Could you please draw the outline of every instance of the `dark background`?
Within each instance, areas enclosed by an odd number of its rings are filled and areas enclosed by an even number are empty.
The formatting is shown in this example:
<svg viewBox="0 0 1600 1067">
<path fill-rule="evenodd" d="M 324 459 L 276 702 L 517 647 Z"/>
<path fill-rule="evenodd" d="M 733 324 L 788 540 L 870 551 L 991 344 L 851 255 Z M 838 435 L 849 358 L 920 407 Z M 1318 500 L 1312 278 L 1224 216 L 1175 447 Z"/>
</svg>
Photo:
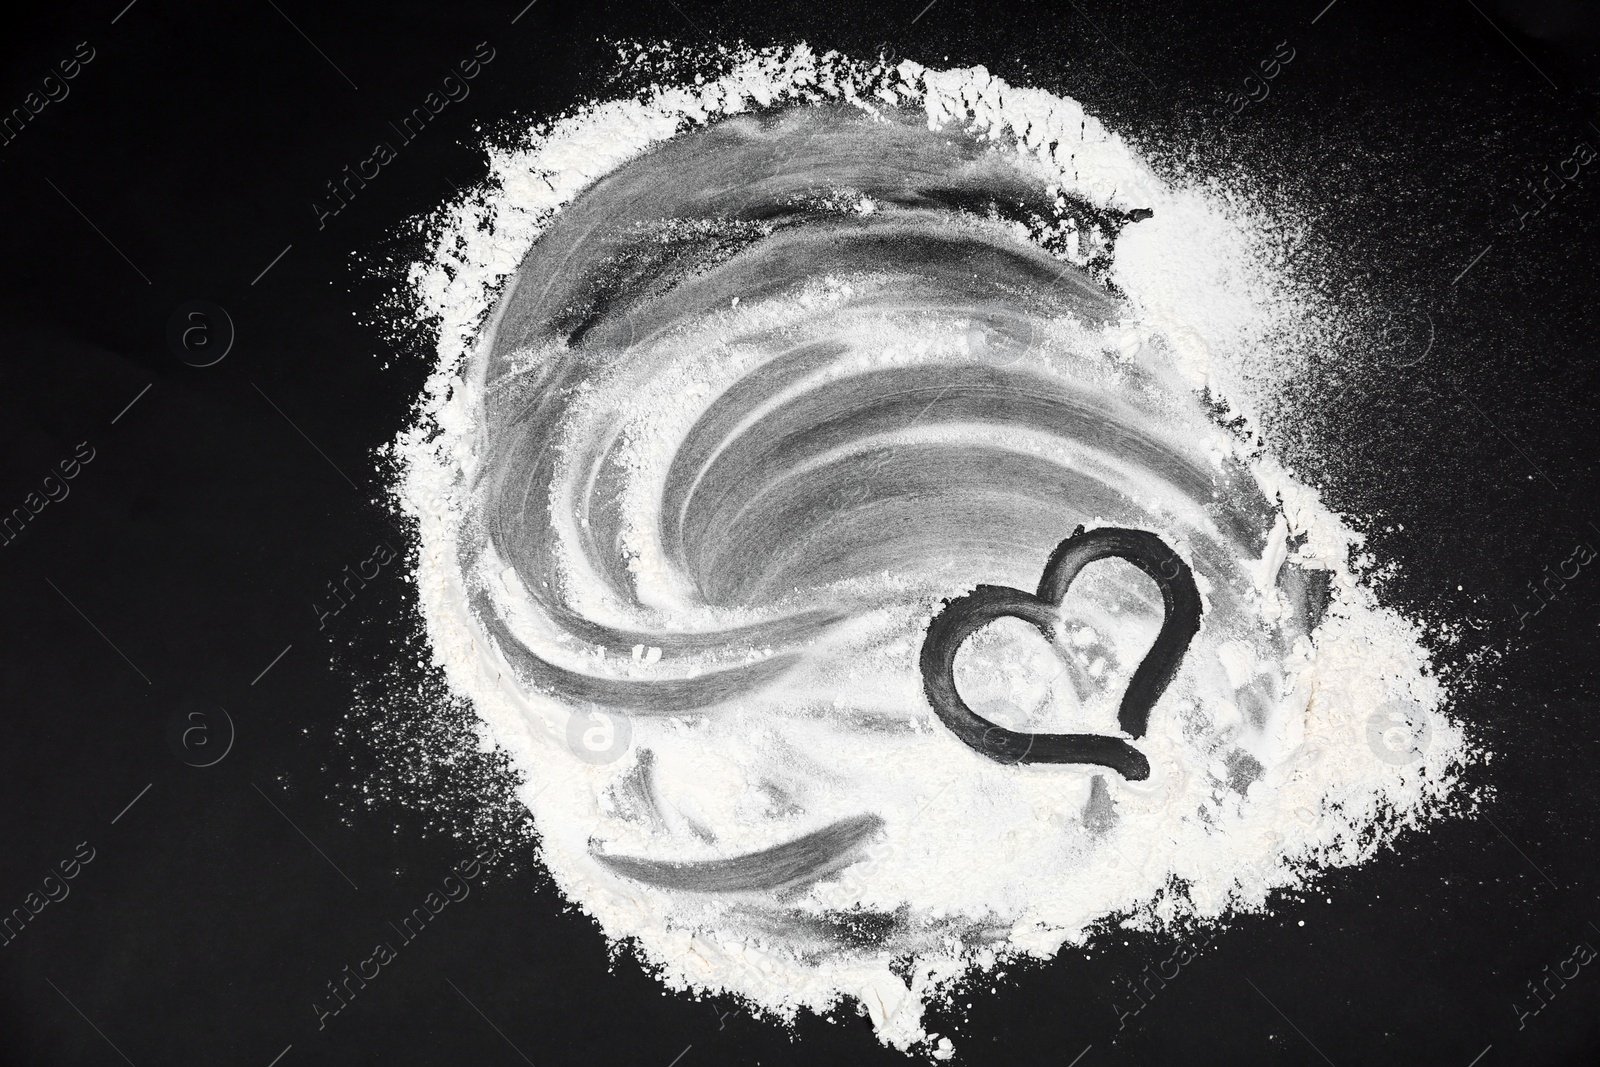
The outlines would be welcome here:
<svg viewBox="0 0 1600 1067">
<path fill-rule="evenodd" d="M 378 309 L 395 282 L 378 269 L 419 252 L 413 220 L 485 173 L 477 132 L 559 110 L 603 89 L 612 40 L 808 42 L 861 55 L 884 49 L 933 65 L 983 63 L 1002 77 L 1072 94 L 1171 168 L 1244 182 L 1300 220 L 1306 247 L 1286 264 L 1341 300 L 1432 329 L 1423 359 L 1355 343 L 1300 387 L 1313 436 L 1287 439 L 1297 468 L 1369 530 L 1389 601 L 1453 634 L 1442 660 L 1461 691 L 1454 710 L 1496 756 L 1470 773 L 1480 810 L 1404 838 L 1400 848 L 1237 921 L 1118 1032 L 1119 981 L 1172 954 L 1169 941 L 1116 934 L 962 995 L 965 1020 L 931 1017 L 969 1063 L 1600 1063 L 1600 964 L 1590 964 L 1538 1013 L 1526 986 L 1599 937 L 1595 694 L 1600 568 L 1584 569 L 1535 614 L 1528 586 L 1600 534 L 1593 467 L 1597 160 L 1532 216 L 1527 185 L 1599 138 L 1596 15 L 1553 3 L 1200 2 L 786 4 L 669 0 L 634 6 L 525 2 L 407 5 L 260 0 L 218 7 L 101 2 L 12 13 L 1 43 L 0 110 L 15 107 L 83 40 L 95 50 L 63 101 L 49 104 L 0 153 L 5 249 L 0 287 L 0 512 L 10 512 L 85 441 L 95 457 L 1 552 L 0 912 L 16 907 L 84 841 L 96 857 L 0 954 L 0 1063 L 69 1064 L 280 1063 L 506 1064 L 905 1063 L 855 1017 L 782 1030 L 737 1006 L 667 993 L 555 894 L 524 841 L 511 840 L 487 874 L 319 1033 L 311 1003 L 487 836 L 443 832 L 457 815 L 419 798 L 360 803 L 363 782 L 391 773 L 352 707 L 373 646 L 410 634 L 410 590 L 394 565 L 322 631 L 310 604 L 379 542 L 407 544 L 386 506 L 380 449 L 403 426 L 429 363 Z M 320 231 L 311 203 L 483 40 L 496 52 L 473 85 Z M 238 332 L 227 358 L 205 369 L 184 365 L 165 341 L 169 316 L 192 298 L 222 304 Z M 223 706 L 238 732 L 228 756 L 207 769 L 186 765 L 168 735 L 189 710 Z M 1282 40 L 1296 51 L 1265 97 L 1236 113 L 1228 98 Z"/>
</svg>

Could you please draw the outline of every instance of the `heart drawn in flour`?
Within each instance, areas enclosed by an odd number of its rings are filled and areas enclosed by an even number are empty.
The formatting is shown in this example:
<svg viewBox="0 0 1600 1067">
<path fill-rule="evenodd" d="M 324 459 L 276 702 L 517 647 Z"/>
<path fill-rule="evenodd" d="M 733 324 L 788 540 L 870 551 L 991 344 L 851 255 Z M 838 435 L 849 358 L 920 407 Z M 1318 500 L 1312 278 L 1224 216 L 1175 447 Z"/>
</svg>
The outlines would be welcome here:
<svg viewBox="0 0 1600 1067">
<path fill-rule="evenodd" d="M 1136 739 L 1145 734 L 1151 709 L 1174 677 L 1190 642 L 1199 629 L 1202 606 L 1191 568 L 1153 532 L 1118 528 L 1085 529 L 1081 526 L 1050 554 L 1036 594 L 1005 586 L 979 585 L 971 594 L 950 600 L 931 622 L 919 658 L 925 693 L 934 710 L 949 729 L 971 748 L 1001 763 L 1073 763 L 1106 766 L 1130 780 L 1145 780 L 1151 772 L 1147 757 L 1125 739 L 1109 735 L 1026 733 L 1006 729 L 973 712 L 957 691 L 954 678 L 954 658 L 965 640 L 989 623 L 1008 617 L 1022 619 L 1051 640 L 1060 606 L 1076 576 L 1090 563 L 1112 557 L 1128 560 L 1156 582 L 1162 594 L 1165 615 L 1157 637 L 1130 680 L 1117 716 L 1123 732 Z"/>
</svg>

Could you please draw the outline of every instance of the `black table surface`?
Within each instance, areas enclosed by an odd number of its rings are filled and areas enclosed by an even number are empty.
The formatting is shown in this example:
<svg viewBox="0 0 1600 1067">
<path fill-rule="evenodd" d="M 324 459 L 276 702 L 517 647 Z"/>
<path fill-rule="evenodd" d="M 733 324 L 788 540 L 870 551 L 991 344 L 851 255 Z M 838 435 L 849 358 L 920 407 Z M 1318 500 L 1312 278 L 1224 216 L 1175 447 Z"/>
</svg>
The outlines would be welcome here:
<svg viewBox="0 0 1600 1067">
<path fill-rule="evenodd" d="M 1570 162 L 1600 147 L 1596 15 L 1554 1 L 1466 0 L 1416 9 L 1368 0 L 836 4 L 669 0 L 634 5 L 472 1 L 440 6 L 264 0 L 200 8 L 156 0 L 101 0 L 8 15 L 0 108 L 27 108 L 0 143 L 6 254 L 0 268 L 0 511 L 31 510 L 1 546 L 0 912 L 56 895 L 0 947 L 0 1062 L 8 1064 L 725 1064 L 904 1063 L 855 1015 L 782 1027 L 732 1000 L 669 993 L 558 895 L 506 806 L 473 812 L 484 768 L 396 770 L 398 747 L 448 740 L 449 724 L 393 723 L 365 685 L 415 632 L 413 589 L 393 565 L 325 625 L 313 606 L 330 580 L 408 536 L 389 511 L 381 449 L 403 425 L 430 366 L 426 345 L 382 312 L 393 271 L 422 250 L 413 220 L 486 173 L 480 138 L 604 93 L 616 41 L 793 43 L 967 66 L 1074 96 L 1169 169 L 1239 181 L 1303 223 L 1292 263 L 1332 296 L 1429 332 L 1425 357 L 1316 367 L 1303 383 L 1304 437 L 1283 439 L 1296 469 L 1368 532 L 1388 602 L 1455 634 L 1440 662 L 1461 683 L 1454 710 L 1495 757 L 1468 772 L 1482 804 L 1232 923 L 1124 1027 L 1113 1008 L 1121 982 L 1172 953 L 1167 939 L 1119 933 L 973 988 L 928 1025 L 955 1038 L 962 1063 L 1558 1064 L 1600 1062 L 1600 966 L 1546 983 L 1599 941 L 1595 669 L 1600 573 L 1584 567 L 1536 612 L 1529 588 L 1600 536 L 1593 467 L 1598 165 Z M 313 1005 L 461 860 L 498 844 L 472 889 L 323 1026 Z M 334 216 L 318 213 L 328 183 L 483 43 L 494 53 L 470 87 Z M 220 362 L 192 367 L 168 343 L 175 315 L 225 342 L 224 308 L 234 337 Z M 1260 100 L 1257 64 L 1285 48 L 1294 53 Z M 210 766 L 174 736 L 198 723 Z"/>
</svg>

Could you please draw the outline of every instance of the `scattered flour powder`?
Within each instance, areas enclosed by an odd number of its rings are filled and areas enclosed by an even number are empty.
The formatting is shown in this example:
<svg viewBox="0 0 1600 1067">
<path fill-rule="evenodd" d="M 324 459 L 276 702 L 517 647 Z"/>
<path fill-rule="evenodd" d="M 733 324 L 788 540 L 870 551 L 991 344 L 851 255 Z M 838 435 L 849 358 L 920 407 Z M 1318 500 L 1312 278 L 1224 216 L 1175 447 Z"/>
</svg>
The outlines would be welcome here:
<svg viewBox="0 0 1600 1067">
<path fill-rule="evenodd" d="M 922 1022 L 968 976 L 1025 956 L 1046 960 L 1113 924 L 1168 930 L 1258 909 L 1324 867 L 1356 864 L 1449 807 L 1468 749 L 1413 622 L 1380 605 L 1360 579 L 1361 539 L 1280 464 L 1257 433 L 1268 361 L 1313 343 L 1306 301 L 1269 268 L 1264 229 L 1203 188 L 1175 188 L 1072 100 L 1005 84 L 983 70 L 861 63 L 799 47 L 687 60 L 641 50 L 627 59 L 665 71 L 649 92 L 583 107 L 491 155 L 490 181 L 434 218 L 431 256 L 410 272 L 419 329 L 436 331 L 438 361 L 412 428 L 398 438 L 399 500 L 420 534 L 416 580 L 435 662 L 517 769 L 547 867 L 563 892 L 675 989 L 733 994 L 778 1017 L 855 1005 L 887 1044 L 949 1058 L 954 1046 Z M 1138 744 L 1154 770 L 1141 782 L 1092 766 L 996 763 L 957 741 L 926 704 L 916 667 L 921 637 L 941 602 L 984 583 L 1033 588 L 1050 548 L 1080 523 L 1154 530 L 1192 566 L 1206 607 L 1201 630 Z M 1063 603 L 1055 642 L 1008 619 L 972 637 L 957 659 L 957 680 L 972 707 L 1014 730 L 1116 732 L 1115 703 L 1159 623 L 1159 601 L 1133 568 L 1110 562 L 1088 570 Z"/>
</svg>

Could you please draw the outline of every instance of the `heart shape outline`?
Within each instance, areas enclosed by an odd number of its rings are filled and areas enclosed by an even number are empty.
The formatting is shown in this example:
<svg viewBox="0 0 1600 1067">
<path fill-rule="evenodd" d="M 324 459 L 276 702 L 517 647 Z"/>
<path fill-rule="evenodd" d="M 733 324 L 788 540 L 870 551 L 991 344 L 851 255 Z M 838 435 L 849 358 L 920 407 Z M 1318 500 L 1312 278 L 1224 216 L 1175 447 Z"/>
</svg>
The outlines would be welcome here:
<svg viewBox="0 0 1600 1067">
<path fill-rule="evenodd" d="M 950 600 L 930 622 L 919 659 L 925 694 L 935 713 L 955 735 L 973 749 L 1001 763 L 1092 764 L 1111 768 L 1128 780 L 1143 781 L 1151 775 L 1148 758 L 1124 738 L 1100 734 L 1017 733 L 975 714 L 956 691 L 953 660 L 964 641 L 983 627 L 1002 618 L 1015 617 L 1031 624 L 1051 641 L 1057 612 L 1073 581 L 1086 565 L 1107 558 L 1120 558 L 1132 563 L 1156 582 L 1162 595 L 1165 616 L 1156 638 L 1130 680 L 1119 709 L 1119 727 L 1134 739 L 1145 735 L 1151 709 L 1173 679 L 1199 626 L 1203 609 L 1191 568 L 1160 537 L 1147 531 L 1110 527 L 1086 531 L 1082 524 L 1049 556 L 1036 594 L 1005 586 L 978 585 L 972 593 Z"/>
</svg>

